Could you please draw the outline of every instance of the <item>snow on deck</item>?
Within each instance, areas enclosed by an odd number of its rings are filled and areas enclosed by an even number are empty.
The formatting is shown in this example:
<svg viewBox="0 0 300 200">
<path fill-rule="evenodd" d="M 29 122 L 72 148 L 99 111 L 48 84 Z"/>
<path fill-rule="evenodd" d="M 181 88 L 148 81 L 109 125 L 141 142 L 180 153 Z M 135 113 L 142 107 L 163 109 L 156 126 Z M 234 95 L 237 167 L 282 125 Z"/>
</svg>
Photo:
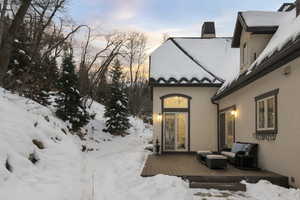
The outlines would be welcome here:
<svg viewBox="0 0 300 200">
<path fill-rule="evenodd" d="M 282 17 L 286 16 L 287 14 L 286 12 L 268 11 L 246 11 L 241 13 L 248 27 L 270 27 L 279 26 Z"/>
<path fill-rule="evenodd" d="M 216 76 L 225 79 L 231 74 L 239 68 L 239 50 L 231 48 L 231 38 L 216 38 L 212 39 L 192 38 L 174 38 L 175 41 L 191 56 L 203 67 Z M 210 74 L 194 62 L 187 56 L 170 40 L 169 40 L 151 54 L 151 62 L 150 77 L 156 79 L 163 78 L 165 79 L 174 78 L 178 80 L 182 78 L 186 78 L 189 80 L 196 78 L 200 80 L 204 78 L 207 78 L 212 81 L 216 78 Z"/>
</svg>

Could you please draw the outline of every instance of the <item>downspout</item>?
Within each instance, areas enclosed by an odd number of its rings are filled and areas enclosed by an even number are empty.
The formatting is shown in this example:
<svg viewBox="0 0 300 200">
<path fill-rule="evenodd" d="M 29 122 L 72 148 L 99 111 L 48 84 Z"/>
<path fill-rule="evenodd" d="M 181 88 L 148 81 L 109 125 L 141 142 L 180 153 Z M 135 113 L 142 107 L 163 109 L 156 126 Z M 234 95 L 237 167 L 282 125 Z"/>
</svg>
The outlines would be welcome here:
<svg viewBox="0 0 300 200">
<path fill-rule="evenodd" d="M 220 107 L 219 103 L 212 98 L 211 99 L 212 104 L 216 105 L 217 107 L 217 132 L 218 148 L 218 152 L 220 152 L 220 127 L 219 129 L 220 123 L 220 112 L 219 114 Z"/>
</svg>

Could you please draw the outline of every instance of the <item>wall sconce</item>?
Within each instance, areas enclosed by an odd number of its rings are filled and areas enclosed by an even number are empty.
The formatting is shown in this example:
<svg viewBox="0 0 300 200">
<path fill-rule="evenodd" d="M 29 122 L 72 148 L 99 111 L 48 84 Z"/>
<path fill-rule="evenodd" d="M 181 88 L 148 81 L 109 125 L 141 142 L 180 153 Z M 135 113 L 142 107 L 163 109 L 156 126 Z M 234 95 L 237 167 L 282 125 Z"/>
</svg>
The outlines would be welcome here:
<svg viewBox="0 0 300 200">
<path fill-rule="evenodd" d="M 158 113 L 156 117 L 157 121 L 160 122 L 162 121 L 162 114 L 160 113 Z"/>
<path fill-rule="evenodd" d="M 238 114 L 237 110 L 232 110 L 231 113 L 231 115 L 235 117 L 236 119 Z"/>
</svg>

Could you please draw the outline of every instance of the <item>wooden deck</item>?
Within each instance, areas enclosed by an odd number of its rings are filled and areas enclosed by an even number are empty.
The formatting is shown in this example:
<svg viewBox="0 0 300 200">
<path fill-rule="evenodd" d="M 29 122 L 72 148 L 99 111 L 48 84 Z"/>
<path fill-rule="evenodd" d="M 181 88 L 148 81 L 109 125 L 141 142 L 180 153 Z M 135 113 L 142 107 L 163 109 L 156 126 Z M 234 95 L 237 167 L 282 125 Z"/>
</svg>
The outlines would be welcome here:
<svg viewBox="0 0 300 200">
<path fill-rule="evenodd" d="M 228 165 L 228 168 L 223 170 L 213 170 L 208 168 L 204 165 L 199 162 L 194 154 L 167 154 L 159 156 L 149 155 L 142 172 L 141 176 L 145 177 L 154 176 L 160 174 L 182 177 L 187 179 L 191 182 L 206 183 L 238 183 L 243 180 L 251 183 L 255 183 L 262 179 L 270 181 L 274 184 L 279 185 L 284 187 L 288 187 L 288 177 L 282 176 L 278 174 L 271 172 L 260 170 L 254 171 L 237 169 L 230 165 Z"/>
</svg>

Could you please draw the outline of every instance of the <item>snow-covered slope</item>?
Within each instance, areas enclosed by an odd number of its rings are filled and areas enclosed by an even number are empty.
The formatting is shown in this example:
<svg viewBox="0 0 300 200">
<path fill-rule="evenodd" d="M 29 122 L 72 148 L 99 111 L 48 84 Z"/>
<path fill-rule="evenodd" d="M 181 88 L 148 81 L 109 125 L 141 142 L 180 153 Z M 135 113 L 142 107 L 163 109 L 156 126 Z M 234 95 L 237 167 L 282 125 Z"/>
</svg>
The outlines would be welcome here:
<svg viewBox="0 0 300 200">
<path fill-rule="evenodd" d="M 95 119 L 87 126 L 88 134 L 85 141 L 81 141 L 77 136 L 73 136 L 67 131 L 66 124 L 55 117 L 50 109 L 0 88 L 0 200 L 74 200 L 133 199 L 169 199 L 182 200 L 189 193 L 187 184 L 177 177 L 159 176 L 147 179 L 140 177 L 140 173 L 147 153 L 144 148 L 148 141 L 152 136 L 151 127 L 146 125 L 139 119 L 131 118 L 130 121 L 133 126 L 129 131 L 130 135 L 126 137 L 114 137 L 102 131 L 105 121 L 103 117 L 104 107 L 94 101 L 91 110 L 97 114 Z M 40 149 L 33 144 L 33 140 L 41 141 L 45 149 Z M 29 160 L 30 154 L 34 154 L 38 161 L 34 164 Z M 87 152 L 81 152 L 82 145 L 86 146 Z"/>
<path fill-rule="evenodd" d="M 69 134 L 64 123 L 56 118 L 49 109 L 25 98 L 20 97 L 0 88 L 0 199 L 7 199 L 11 200 L 18 199 L 42 199 L 46 200 L 75 198 L 81 192 L 74 188 L 80 188 L 80 178 L 81 164 L 80 142 L 78 138 Z M 46 148 L 40 149 L 31 142 L 35 139 L 41 141 Z M 34 165 L 28 158 L 33 152 L 39 161 Z M 6 164 L 11 166 L 11 172 L 7 170 Z"/>
</svg>

